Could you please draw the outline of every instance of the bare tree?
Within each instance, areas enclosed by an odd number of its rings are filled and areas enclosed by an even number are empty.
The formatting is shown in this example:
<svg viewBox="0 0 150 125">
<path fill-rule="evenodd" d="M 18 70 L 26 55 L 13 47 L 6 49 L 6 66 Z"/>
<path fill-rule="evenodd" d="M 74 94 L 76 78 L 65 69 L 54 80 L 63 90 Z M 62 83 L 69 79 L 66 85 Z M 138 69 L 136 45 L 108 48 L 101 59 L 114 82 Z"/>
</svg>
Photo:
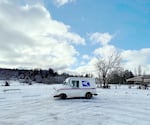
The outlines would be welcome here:
<svg viewBox="0 0 150 125">
<path fill-rule="evenodd" d="M 141 76 L 142 74 L 142 69 L 140 64 L 138 67 L 138 76 Z"/>
<path fill-rule="evenodd" d="M 135 76 L 141 76 L 146 74 L 145 71 L 144 72 L 141 65 L 138 65 L 138 67 L 134 69 L 134 72 Z"/>
<path fill-rule="evenodd" d="M 137 71 L 136 67 L 135 69 L 134 67 L 134 75 L 137 76 L 138 76 Z"/>
<path fill-rule="evenodd" d="M 103 84 L 103 88 L 104 87 L 108 86 L 107 81 L 107 79 L 108 73 L 112 72 L 114 70 L 119 70 L 120 66 L 121 58 L 120 54 L 117 52 L 113 52 L 111 55 L 106 58 L 98 57 L 97 60 L 98 60 L 96 64 L 96 69 L 97 67 L 99 79 L 102 79 Z"/>
</svg>

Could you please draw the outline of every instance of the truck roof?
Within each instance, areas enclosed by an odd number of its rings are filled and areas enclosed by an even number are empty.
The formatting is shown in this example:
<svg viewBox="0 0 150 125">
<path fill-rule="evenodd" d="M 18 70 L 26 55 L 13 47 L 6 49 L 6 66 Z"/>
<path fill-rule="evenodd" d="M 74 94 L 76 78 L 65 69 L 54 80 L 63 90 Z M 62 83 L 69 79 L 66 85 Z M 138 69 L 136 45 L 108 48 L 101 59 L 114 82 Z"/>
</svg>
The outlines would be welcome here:
<svg viewBox="0 0 150 125">
<path fill-rule="evenodd" d="M 87 79 L 92 80 L 90 79 L 95 79 L 95 78 L 83 77 L 69 77 L 66 79 Z"/>
</svg>

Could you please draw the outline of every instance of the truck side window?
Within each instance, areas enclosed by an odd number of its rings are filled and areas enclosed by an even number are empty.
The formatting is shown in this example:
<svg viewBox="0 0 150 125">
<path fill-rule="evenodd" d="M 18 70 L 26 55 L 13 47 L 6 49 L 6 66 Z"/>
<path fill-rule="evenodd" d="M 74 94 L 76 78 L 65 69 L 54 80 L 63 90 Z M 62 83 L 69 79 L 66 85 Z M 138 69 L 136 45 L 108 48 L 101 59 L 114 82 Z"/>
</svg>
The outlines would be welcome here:
<svg viewBox="0 0 150 125">
<path fill-rule="evenodd" d="M 72 87 L 77 88 L 79 88 L 79 81 L 73 80 L 72 83 Z"/>
</svg>

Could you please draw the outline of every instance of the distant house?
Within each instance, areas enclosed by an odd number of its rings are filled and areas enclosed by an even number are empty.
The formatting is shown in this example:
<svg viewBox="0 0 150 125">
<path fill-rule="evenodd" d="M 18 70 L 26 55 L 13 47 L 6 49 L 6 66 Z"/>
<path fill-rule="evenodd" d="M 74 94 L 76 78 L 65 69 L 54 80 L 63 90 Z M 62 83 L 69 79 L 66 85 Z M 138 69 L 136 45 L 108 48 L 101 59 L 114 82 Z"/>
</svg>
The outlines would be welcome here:
<svg viewBox="0 0 150 125">
<path fill-rule="evenodd" d="M 136 83 L 146 84 L 150 84 L 150 75 L 145 75 L 143 76 L 138 76 L 131 78 L 130 78 L 126 80 L 127 82 L 132 81 Z"/>
<path fill-rule="evenodd" d="M 130 78 L 125 81 L 130 82 L 131 81 L 135 83 L 135 84 L 139 84 L 139 89 L 148 89 L 149 86 L 150 88 L 150 75 L 145 75 L 143 76 L 138 76 L 131 78 Z"/>
</svg>

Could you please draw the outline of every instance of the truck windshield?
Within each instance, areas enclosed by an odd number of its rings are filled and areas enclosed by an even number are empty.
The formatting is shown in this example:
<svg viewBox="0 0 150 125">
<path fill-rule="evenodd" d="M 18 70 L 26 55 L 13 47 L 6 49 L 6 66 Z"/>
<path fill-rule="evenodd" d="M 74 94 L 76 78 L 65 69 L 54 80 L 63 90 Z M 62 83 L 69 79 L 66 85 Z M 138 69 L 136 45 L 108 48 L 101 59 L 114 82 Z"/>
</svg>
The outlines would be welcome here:
<svg viewBox="0 0 150 125">
<path fill-rule="evenodd" d="M 66 79 L 63 83 L 63 85 L 68 85 L 69 81 L 69 79 Z"/>
<path fill-rule="evenodd" d="M 65 80 L 63 83 L 63 85 L 67 85 L 68 84 Z"/>
</svg>

